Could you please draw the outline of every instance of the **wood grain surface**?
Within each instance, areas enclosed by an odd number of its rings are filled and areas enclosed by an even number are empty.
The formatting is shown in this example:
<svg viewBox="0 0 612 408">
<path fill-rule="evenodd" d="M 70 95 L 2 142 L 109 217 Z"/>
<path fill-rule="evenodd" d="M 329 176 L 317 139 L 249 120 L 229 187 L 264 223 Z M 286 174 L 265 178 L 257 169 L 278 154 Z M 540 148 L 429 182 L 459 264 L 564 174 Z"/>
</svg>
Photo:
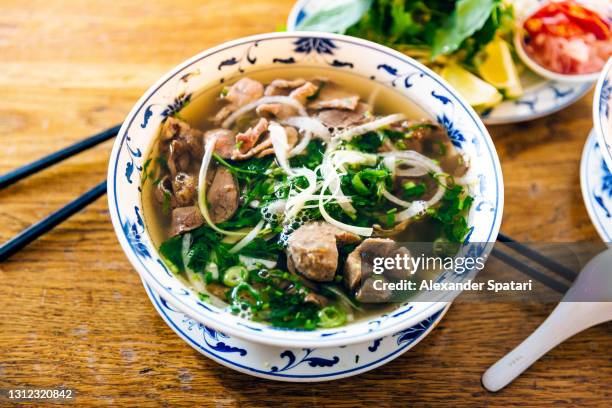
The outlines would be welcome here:
<svg viewBox="0 0 612 408">
<path fill-rule="evenodd" d="M 106 199 L 99 200 L 0 266 L 0 388 L 62 386 L 76 389 L 76 406 L 100 405 L 249 407 L 254 406 L 400 406 L 541 405 L 605 406 L 612 399 L 612 323 L 594 327 L 561 345 L 535 365 L 508 388 L 496 394 L 485 391 L 479 382 L 483 371 L 537 327 L 554 306 L 507 303 L 485 304 L 457 302 L 433 333 L 412 350 L 387 365 L 360 376 L 329 383 L 299 385 L 264 381 L 234 372 L 203 357 L 174 334 L 153 309 L 137 276 L 121 250 L 110 223 Z M 208 47 L 245 35 L 273 31 L 284 23 L 292 2 L 277 0 L 239 1 L 171 0 L 125 1 L 1 0 L 0 5 L 0 172 L 5 172 L 121 121 L 144 90 L 172 66 Z M 555 115 L 521 125 L 490 127 L 502 162 L 506 189 L 503 231 L 522 240 L 551 242 L 599 241 L 582 202 L 579 180 L 579 158 L 591 125 L 591 92 L 575 105 Z M 110 141 L 0 192 L 0 238 L 1 242 L 105 179 Z"/>
</svg>

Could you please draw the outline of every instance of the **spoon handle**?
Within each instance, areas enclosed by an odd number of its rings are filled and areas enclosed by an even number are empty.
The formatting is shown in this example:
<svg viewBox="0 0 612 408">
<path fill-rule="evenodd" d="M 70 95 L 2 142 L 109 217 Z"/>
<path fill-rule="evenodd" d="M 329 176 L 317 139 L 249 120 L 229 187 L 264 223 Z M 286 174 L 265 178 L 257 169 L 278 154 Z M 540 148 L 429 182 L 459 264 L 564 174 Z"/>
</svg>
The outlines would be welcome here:
<svg viewBox="0 0 612 408">
<path fill-rule="evenodd" d="M 553 348 L 568 338 L 594 325 L 610 319 L 610 313 L 612 309 L 612 303 L 590 302 L 560 302 L 545 321 L 526 339 L 518 346 L 488 369 L 482 376 L 482 383 L 485 388 L 494 392 L 502 389 L 528 368 L 541 357 Z"/>
</svg>

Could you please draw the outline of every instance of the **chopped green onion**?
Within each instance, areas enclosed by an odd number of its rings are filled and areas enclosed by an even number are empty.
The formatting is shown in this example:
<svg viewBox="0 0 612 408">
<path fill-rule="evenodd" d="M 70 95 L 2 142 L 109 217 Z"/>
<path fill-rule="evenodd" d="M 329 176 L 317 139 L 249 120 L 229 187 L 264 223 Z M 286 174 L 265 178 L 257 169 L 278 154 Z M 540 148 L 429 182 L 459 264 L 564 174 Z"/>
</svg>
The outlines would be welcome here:
<svg viewBox="0 0 612 408">
<path fill-rule="evenodd" d="M 344 324 L 347 320 L 346 312 L 342 309 L 338 308 L 334 306 L 327 306 L 318 312 L 319 321 L 318 326 L 324 328 L 331 328 L 340 326 Z"/>
<path fill-rule="evenodd" d="M 229 287 L 234 287 L 238 285 L 242 282 L 246 280 L 248 273 L 245 267 L 239 265 L 231 267 L 224 272 L 223 284 Z"/>
<path fill-rule="evenodd" d="M 243 281 L 236 286 L 232 289 L 230 297 L 234 303 L 248 303 L 252 307 L 260 307 L 262 304 L 261 296 L 258 291 L 254 289 L 251 285 Z M 253 297 L 256 303 L 253 305 L 240 298 L 239 296 L 241 292 L 246 292 Z"/>
<path fill-rule="evenodd" d="M 358 193 L 366 195 L 369 193 L 369 189 L 366 186 L 361 179 L 360 175 L 361 174 L 357 173 L 353 176 L 352 180 L 352 184 L 355 189 Z"/>
<path fill-rule="evenodd" d="M 426 190 L 426 187 L 424 183 L 421 183 L 417 184 L 412 181 L 409 181 L 403 184 L 404 192 L 404 196 L 408 198 L 413 197 L 418 197 L 424 194 Z"/>
</svg>

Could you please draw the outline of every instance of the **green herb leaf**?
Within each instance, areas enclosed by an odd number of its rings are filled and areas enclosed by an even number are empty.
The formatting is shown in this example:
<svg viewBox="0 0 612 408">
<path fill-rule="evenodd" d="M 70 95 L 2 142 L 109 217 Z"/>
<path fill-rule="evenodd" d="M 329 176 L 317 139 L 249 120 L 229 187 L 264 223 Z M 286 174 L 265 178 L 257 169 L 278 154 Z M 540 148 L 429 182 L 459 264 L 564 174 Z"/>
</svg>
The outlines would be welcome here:
<svg viewBox="0 0 612 408">
<path fill-rule="evenodd" d="M 310 12 L 295 28 L 299 31 L 318 31 L 344 33 L 348 27 L 356 23 L 371 6 L 373 0 L 338 0 L 334 1 L 322 0 L 309 3 Z"/>
<path fill-rule="evenodd" d="M 431 60 L 433 60 L 438 56 L 444 54 L 449 54 L 455 51 L 461 46 L 462 42 L 484 26 L 499 0 L 459 0 L 455 5 L 455 9 L 451 15 L 446 19 L 444 26 L 436 31 L 433 39 Z"/>
</svg>

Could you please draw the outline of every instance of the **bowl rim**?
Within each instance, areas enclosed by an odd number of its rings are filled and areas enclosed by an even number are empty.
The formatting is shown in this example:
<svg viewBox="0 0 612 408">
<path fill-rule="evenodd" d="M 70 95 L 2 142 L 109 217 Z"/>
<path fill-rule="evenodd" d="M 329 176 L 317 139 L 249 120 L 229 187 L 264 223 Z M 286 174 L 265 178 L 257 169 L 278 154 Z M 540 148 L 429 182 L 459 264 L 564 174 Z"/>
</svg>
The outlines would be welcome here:
<svg viewBox="0 0 612 408">
<path fill-rule="evenodd" d="M 155 291 L 143 280 L 142 284 L 149 299 L 156 311 L 168 326 L 186 343 L 199 353 L 226 367 L 236 371 L 256 377 L 283 382 L 311 382 L 332 381 L 362 374 L 377 368 L 392 361 L 416 346 L 430 334 L 442 320 L 450 308 L 450 303 L 437 314 L 436 313 L 414 326 L 419 325 L 436 315 L 431 324 L 415 341 L 411 342 L 404 347 L 399 347 L 389 350 L 385 355 L 365 364 L 359 365 L 349 368 L 345 366 L 342 370 L 328 373 L 310 374 L 291 374 L 280 372 L 264 371 L 253 366 L 237 362 L 227 356 L 221 351 L 216 350 L 204 341 L 198 341 L 175 320 L 167 310 L 171 310 L 168 306 L 164 305 L 165 299 Z M 253 345 L 273 348 L 280 353 L 282 349 L 294 352 L 297 348 L 277 347 L 256 343 L 249 339 L 238 339 L 245 342 L 247 346 Z M 344 345 L 330 348 L 335 349 L 343 349 L 349 351 L 351 347 L 358 347 L 364 343 Z M 359 353 L 361 352 L 357 349 L 352 352 Z M 371 344 L 367 340 L 364 344 Z"/>
<path fill-rule="evenodd" d="M 236 39 L 205 50 L 175 66 L 152 85 L 138 100 L 130 111 L 122 125 L 114 144 L 110 157 L 107 180 L 109 211 L 116 234 L 123 250 L 134 268 L 145 281 L 166 298 L 168 302 L 187 315 L 214 328 L 232 335 L 275 346 L 329 347 L 364 342 L 395 333 L 415 322 L 425 319 L 448 305 L 446 301 L 429 302 L 427 307 L 405 319 L 397 319 L 391 324 L 382 329 L 373 329 L 357 336 L 336 337 L 332 336 L 313 339 L 306 339 L 290 336 L 300 332 L 295 330 L 275 331 L 277 333 L 286 333 L 286 336 L 261 336 L 256 332 L 247 329 L 247 325 L 228 325 L 204 315 L 202 311 L 192 308 L 150 275 L 130 244 L 123 231 L 115 189 L 116 185 L 118 159 L 121 146 L 128 130 L 147 100 L 157 92 L 160 87 L 187 67 L 218 52 L 241 45 L 258 41 L 281 38 L 308 38 L 336 40 L 356 46 L 368 48 L 385 54 L 415 68 L 428 76 L 452 95 L 464 110 L 464 116 L 472 121 L 479 133 L 478 137 L 485 141 L 494 172 L 493 177 L 496 190 L 495 214 L 491 223 L 488 241 L 493 243 L 500 228 L 504 202 L 504 187 L 501 166 L 494 144 L 485 126 L 477 114 L 449 84 L 428 68 L 408 57 L 387 47 L 365 40 L 338 34 L 302 31 L 304 32 L 285 32 L 265 33 Z M 144 232 L 148 237 L 148 230 Z"/>
<path fill-rule="evenodd" d="M 612 96 L 611 94 L 604 95 L 606 85 L 611 88 L 607 88 L 612 90 L 612 55 L 602 70 L 596 85 L 593 97 L 592 111 L 593 119 L 593 125 L 598 143 L 599 142 L 602 154 L 609 168 L 612 168 L 612 130 L 610 126 L 612 119 L 604 117 L 602 103 L 608 103 Z M 612 108 L 610 111 L 609 116 L 612 117 Z M 606 122 L 608 129 L 604 126 L 604 122 Z M 606 95 L 606 100 L 602 101 Z"/>
</svg>

